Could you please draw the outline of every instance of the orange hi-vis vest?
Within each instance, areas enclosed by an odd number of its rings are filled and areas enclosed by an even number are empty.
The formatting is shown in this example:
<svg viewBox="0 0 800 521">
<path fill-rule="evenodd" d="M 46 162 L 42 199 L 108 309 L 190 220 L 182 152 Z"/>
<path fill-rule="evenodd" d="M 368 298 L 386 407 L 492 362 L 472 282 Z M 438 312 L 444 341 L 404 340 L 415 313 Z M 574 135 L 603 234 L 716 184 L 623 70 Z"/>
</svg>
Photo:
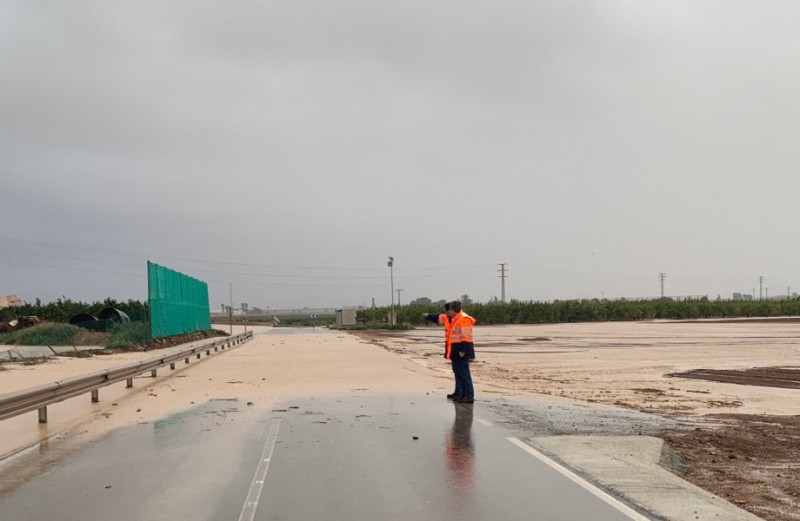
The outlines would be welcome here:
<svg viewBox="0 0 800 521">
<path fill-rule="evenodd" d="M 474 343 L 473 326 L 476 322 L 474 318 L 461 311 L 449 322 L 449 333 L 445 332 L 447 341 L 445 358 L 451 359 L 451 348 L 452 344 L 465 342 Z"/>
<path fill-rule="evenodd" d="M 438 316 L 438 324 L 444 326 L 445 342 L 445 358 L 450 359 L 450 332 L 451 326 L 450 321 L 447 314 L 443 313 Z"/>
</svg>

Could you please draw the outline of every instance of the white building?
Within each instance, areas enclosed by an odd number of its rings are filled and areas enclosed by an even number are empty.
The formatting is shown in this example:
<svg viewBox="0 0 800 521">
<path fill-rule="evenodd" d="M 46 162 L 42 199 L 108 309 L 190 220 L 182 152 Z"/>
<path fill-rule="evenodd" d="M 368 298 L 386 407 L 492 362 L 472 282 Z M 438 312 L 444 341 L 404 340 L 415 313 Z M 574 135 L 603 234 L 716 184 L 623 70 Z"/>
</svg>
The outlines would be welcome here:
<svg viewBox="0 0 800 521">
<path fill-rule="evenodd" d="M 16 295 L 0 296 L 0 309 L 4 308 L 15 307 L 20 307 L 23 305 L 23 301 Z"/>
</svg>

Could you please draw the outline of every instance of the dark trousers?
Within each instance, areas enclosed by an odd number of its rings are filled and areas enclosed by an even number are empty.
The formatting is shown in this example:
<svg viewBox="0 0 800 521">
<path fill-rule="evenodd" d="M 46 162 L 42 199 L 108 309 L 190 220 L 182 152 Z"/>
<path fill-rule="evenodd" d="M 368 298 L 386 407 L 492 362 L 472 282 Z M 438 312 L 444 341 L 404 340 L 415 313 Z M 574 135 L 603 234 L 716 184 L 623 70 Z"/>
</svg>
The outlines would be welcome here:
<svg viewBox="0 0 800 521">
<path fill-rule="evenodd" d="M 470 398 L 474 398 L 474 390 L 469 365 L 469 359 L 465 357 L 459 357 L 457 353 L 454 352 L 454 358 L 451 360 L 455 378 L 455 395 L 459 397 Z"/>
</svg>

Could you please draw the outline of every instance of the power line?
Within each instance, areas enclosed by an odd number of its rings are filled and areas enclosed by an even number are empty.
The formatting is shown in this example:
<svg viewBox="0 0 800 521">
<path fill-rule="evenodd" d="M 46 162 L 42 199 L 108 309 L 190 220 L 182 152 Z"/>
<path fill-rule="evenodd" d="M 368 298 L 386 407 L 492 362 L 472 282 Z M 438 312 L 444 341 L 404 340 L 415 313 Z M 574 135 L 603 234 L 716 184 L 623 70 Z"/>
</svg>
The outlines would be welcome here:
<svg viewBox="0 0 800 521">
<path fill-rule="evenodd" d="M 284 278 L 321 279 L 377 279 L 381 280 L 385 278 L 381 276 L 357 275 L 303 275 L 271 273 L 260 273 L 212 270 L 197 268 L 185 268 L 186 271 L 231 275 L 258 276 Z M 86 258 L 52 254 L 48 253 L 32 252 L 0 248 L 0 252 L 13 253 L 24 255 L 39 256 L 58 259 L 73 260 L 84 262 L 122 266 L 141 267 L 141 265 L 137 264 L 114 261 L 87 259 Z M 404 279 L 431 278 L 441 278 L 439 274 L 409 275 L 402 274 L 399 278 Z M 485 274 L 485 272 L 461 272 L 457 273 L 448 273 L 447 276 L 472 276 Z"/>
<path fill-rule="evenodd" d="M 313 288 L 317 287 L 328 288 L 371 288 L 382 287 L 382 284 L 298 284 L 271 282 L 249 281 L 208 280 L 204 282 L 215 283 L 223 283 L 227 284 L 232 282 L 237 284 L 270 286 L 279 287 L 306 287 Z M 114 275 L 146 278 L 146 274 L 143 273 L 137 274 L 85 268 L 30 262 L 15 261 L 7 259 L 0 259 L 0 263 L 6 263 L 25 266 L 30 266 L 93 273 Z M 437 284 L 457 283 L 462 281 L 456 279 L 448 280 L 438 280 Z M 424 282 L 420 283 L 411 283 L 405 285 L 412 286 L 430 286 L 430 283 Z"/>
<path fill-rule="evenodd" d="M 107 254 L 150 259 L 162 259 L 236 266 L 257 267 L 272 269 L 307 270 L 348 271 L 382 271 L 382 268 L 366 267 L 337 267 L 315 266 L 283 266 L 279 265 L 225 261 L 159 255 L 150 253 L 137 253 L 122 251 L 106 250 L 69 245 L 28 240 L 5 237 L 0 237 L 0 240 L 43 246 Z M 449 266 L 408 267 L 403 270 L 407 272 L 418 271 L 427 271 L 461 269 L 485 268 L 493 265 L 487 264 L 477 264 L 475 265 Z"/>
<path fill-rule="evenodd" d="M 23 255 L 29 255 L 53 258 L 68 260 L 72 260 L 100 264 L 109 264 L 119 266 L 128 266 L 141 268 L 142 264 L 137 264 L 114 261 L 109 261 L 89 259 L 78 257 L 67 256 L 44 253 L 36 252 L 29 252 L 4 248 L 0 248 L 0 252 L 20 254 Z"/>
<path fill-rule="evenodd" d="M 16 261 L 5 259 L 1 259 L 0 262 L 29 266 L 43 267 L 57 269 L 62 269 L 85 272 L 92 273 L 99 273 L 116 275 L 140 277 L 146 277 L 145 273 L 138 274 L 117 272 L 102 270 L 64 266 L 60 266 L 47 264 L 27 262 Z"/>
</svg>

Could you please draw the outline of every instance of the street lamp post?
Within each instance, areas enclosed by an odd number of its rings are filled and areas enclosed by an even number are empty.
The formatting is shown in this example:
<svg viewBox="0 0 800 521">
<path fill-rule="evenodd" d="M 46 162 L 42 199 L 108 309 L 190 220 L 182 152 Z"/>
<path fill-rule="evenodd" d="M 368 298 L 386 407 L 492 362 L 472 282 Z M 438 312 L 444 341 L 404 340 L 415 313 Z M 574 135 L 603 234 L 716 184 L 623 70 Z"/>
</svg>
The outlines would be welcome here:
<svg viewBox="0 0 800 521">
<path fill-rule="evenodd" d="M 389 255 L 388 267 L 390 268 L 391 296 L 391 313 L 389 321 L 390 326 L 395 324 L 394 296 L 393 279 L 393 268 L 394 258 Z"/>
</svg>

